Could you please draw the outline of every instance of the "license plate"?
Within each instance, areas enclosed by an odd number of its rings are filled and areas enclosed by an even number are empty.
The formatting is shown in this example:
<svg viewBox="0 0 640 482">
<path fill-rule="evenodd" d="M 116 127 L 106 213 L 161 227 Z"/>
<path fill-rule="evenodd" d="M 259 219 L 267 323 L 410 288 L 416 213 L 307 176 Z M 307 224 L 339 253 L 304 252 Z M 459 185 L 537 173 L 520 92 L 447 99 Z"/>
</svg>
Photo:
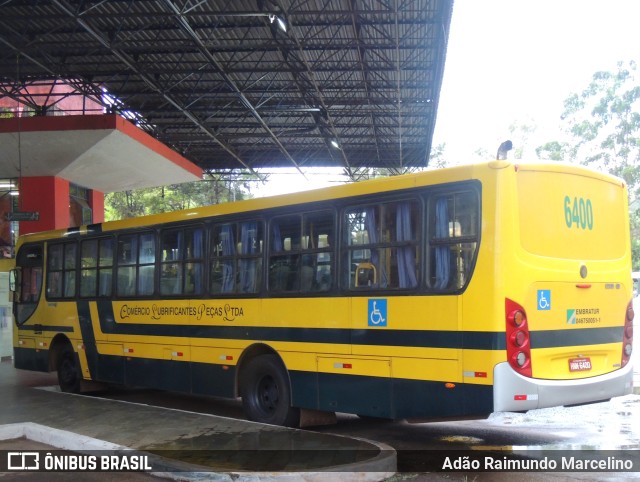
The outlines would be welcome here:
<svg viewBox="0 0 640 482">
<path fill-rule="evenodd" d="M 571 372 L 586 371 L 590 371 L 592 368 L 590 358 L 586 357 L 586 358 L 569 359 L 569 369 Z"/>
</svg>

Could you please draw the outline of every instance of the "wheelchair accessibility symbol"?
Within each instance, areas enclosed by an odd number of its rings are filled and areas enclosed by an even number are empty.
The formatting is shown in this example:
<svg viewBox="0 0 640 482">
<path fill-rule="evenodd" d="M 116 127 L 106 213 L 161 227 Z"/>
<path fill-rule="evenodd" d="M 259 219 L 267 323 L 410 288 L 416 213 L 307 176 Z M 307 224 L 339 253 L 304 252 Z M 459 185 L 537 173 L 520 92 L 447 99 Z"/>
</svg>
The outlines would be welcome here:
<svg viewBox="0 0 640 482">
<path fill-rule="evenodd" d="M 368 299 L 368 326 L 387 327 L 387 299 Z"/>
<path fill-rule="evenodd" d="M 537 290 L 537 310 L 551 310 L 551 290 Z"/>
</svg>

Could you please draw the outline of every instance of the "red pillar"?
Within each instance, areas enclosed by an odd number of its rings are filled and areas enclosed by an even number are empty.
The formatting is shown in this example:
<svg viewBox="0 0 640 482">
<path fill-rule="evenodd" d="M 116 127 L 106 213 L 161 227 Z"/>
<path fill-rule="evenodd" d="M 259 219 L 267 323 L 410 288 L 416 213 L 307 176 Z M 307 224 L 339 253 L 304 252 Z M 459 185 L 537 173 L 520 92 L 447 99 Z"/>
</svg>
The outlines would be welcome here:
<svg viewBox="0 0 640 482">
<path fill-rule="evenodd" d="M 104 217 L 105 213 L 104 206 L 104 193 L 94 190 L 90 190 L 88 203 L 92 210 L 93 223 L 95 224 L 104 222 Z"/>
<path fill-rule="evenodd" d="M 20 192 L 20 212 L 39 212 L 39 221 L 21 221 L 20 226 L 20 235 L 24 234 L 54 229 L 64 229 L 69 227 L 70 220 L 69 203 L 70 195 L 69 182 L 61 178 L 50 176 L 40 176 L 36 177 L 25 177 L 21 179 Z"/>
</svg>

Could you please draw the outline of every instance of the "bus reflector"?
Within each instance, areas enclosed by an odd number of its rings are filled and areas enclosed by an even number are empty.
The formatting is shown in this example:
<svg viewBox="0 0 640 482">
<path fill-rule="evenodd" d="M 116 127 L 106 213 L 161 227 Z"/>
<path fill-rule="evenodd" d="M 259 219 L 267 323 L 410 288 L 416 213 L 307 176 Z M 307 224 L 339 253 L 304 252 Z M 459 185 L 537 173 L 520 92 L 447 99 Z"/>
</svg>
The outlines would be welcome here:
<svg viewBox="0 0 640 482">
<path fill-rule="evenodd" d="M 480 372 L 466 371 L 462 373 L 464 377 L 473 378 L 487 378 L 487 373 L 485 372 Z"/>
<path fill-rule="evenodd" d="M 521 401 L 538 400 L 538 395 L 536 394 L 516 394 L 518 395 L 514 395 L 514 400 L 517 401 Z"/>
<path fill-rule="evenodd" d="M 227 355 L 222 355 L 218 358 L 221 360 L 223 360 L 228 361 L 233 360 L 233 356 Z"/>
<path fill-rule="evenodd" d="M 509 299 L 505 299 L 506 334 L 507 358 L 510 365 L 516 372 L 527 377 L 532 377 L 530 345 L 530 339 L 526 312 L 521 305 Z"/>
<path fill-rule="evenodd" d="M 181 352 L 172 352 L 172 356 L 178 357 L 182 357 L 183 355 L 183 353 Z"/>
<path fill-rule="evenodd" d="M 124 353 L 132 353 L 134 352 L 133 348 L 124 348 Z"/>
<path fill-rule="evenodd" d="M 342 368 L 343 369 L 352 369 L 352 364 L 348 363 L 334 363 L 334 368 L 338 369 Z"/>
<path fill-rule="evenodd" d="M 445 388 L 450 389 L 451 389 L 455 388 L 455 384 L 453 383 L 448 382 L 446 383 L 445 384 Z"/>
</svg>

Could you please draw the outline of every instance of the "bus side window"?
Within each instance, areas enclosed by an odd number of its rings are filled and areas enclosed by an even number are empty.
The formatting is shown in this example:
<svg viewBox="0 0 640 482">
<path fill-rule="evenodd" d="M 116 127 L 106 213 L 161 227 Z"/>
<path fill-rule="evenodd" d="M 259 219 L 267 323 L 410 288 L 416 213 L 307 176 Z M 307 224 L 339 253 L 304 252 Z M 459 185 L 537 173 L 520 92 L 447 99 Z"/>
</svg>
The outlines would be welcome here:
<svg viewBox="0 0 640 482">
<path fill-rule="evenodd" d="M 107 297 L 111 296 L 112 289 L 113 269 L 113 238 L 101 238 L 99 239 L 82 240 L 80 249 L 81 253 L 80 259 L 81 267 L 80 277 L 81 281 L 80 286 L 80 296 L 90 298 L 97 297 Z"/>
<path fill-rule="evenodd" d="M 262 266 L 263 228 L 262 222 L 257 221 L 245 221 L 237 223 L 227 223 L 214 226 L 211 237 L 210 290 L 211 294 L 254 293 L 260 291 Z"/>
<path fill-rule="evenodd" d="M 439 291 L 454 291 L 463 288 L 470 278 L 478 244 L 479 204 L 476 192 L 469 191 L 436 196 L 431 204 L 429 233 L 430 245 L 430 285 L 432 289 Z"/>
<path fill-rule="evenodd" d="M 148 296 L 153 294 L 154 290 L 156 246 L 154 233 L 141 233 L 143 234 L 121 235 L 118 239 L 116 288 L 118 296 L 129 297 L 137 295 L 142 296 Z"/>
<path fill-rule="evenodd" d="M 139 276 L 138 279 L 138 295 L 143 296 L 147 296 L 152 295 L 154 291 L 155 275 L 155 260 L 156 256 L 155 237 L 153 233 L 140 234 L 140 240 L 139 244 L 140 248 L 138 263 Z"/>
<path fill-rule="evenodd" d="M 310 211 L 301 215 L 278 216 L 273 219 L 270 226 L 269 289 L 274 292 L 280 293 L 297 294 L 328 291 L 334 286 L 332 280 L 333 274 L 332 241 L 335 215 L 333 210 Z"/>
<path fill-rule="evenodd" d="M 189 228 L 185 230 L 185 242 L 186 246 L 185 255 L 185 273 L 184 278 L 185 282 L 183 290 L 185 294 L 203 294 L 203 270 L 204 248 L 204 231 L 202 227 L 196 228 Z"/>
<path fill-rule="evenodd" d="M 93 297 L 96 295 L 97 287 L 97 273 L 98 251 L 98 239 L 92 239 L 90 240 L 85 240 L 81 242 L 81 271 L 80 294 L 81 297 Z"/>
<path fill-rule="evenodd" d="M 47 272 L 47 296 L 53 298 L 58 298 L 62 297 L 63 289 L 62 273 L 63 267 L 63 247 L 60 243 L 56 245 L 49 245 L 47 252 L 47 263 L 48 267 Z"/>
<path fill-rule="evenodd" d="M 290 216 L 281 216 L 273 219 L 270 226 L 270 235 L 269 278 L 269 290 L 275 292 L 286 292 L 299 291 L 300 287 L 300 280 L 298 275 L 301 259 L 301 215 L 292 215 Z"/>
<path fill-rule="evenodd" d="M 257 221 L 246 221 L 239 223 L 239 233 L 238 266 L 239 272 L 238 291 L 242 293 L 254 293 L 260 290 L 261 284 L 262 262 L 263 230 L 262 223 Z"/>
<path fill-rule="evenodd" d="M 113 267 L 114 257 L 114 242 L 113 238 L 107 238 L 99 240 L 98 276 L 98 296 L 103 297 L 110 297 L 112 293 Z"/>
<path fill-rule="evenodd" d="M 183 229 L 173 229 L 163 231 L 161 237 L 161 257 L 160 290 L 161 295 L 170 295 L 201 294 L 203 289 L 204 231 L 202 227 L 191 227 Z"/>
<path fill-rule="evenodd" d="M 117 295 L 127 297 L 134 296 L 136 287 L 137 275 L 136 263 L 138 255 L 138 235 L 121 235 L 118 239 L 118 256 L 117 279 Z"/>
<path fill-rule="evenodd" d="M 210 289 L 211 293 L 216 294 L 221 294 L 234 293 L 236 284 L 235 265 L 236 245 L 235 241 L 236 233 L 236 227 L 235 223 L 227 223 L 214 226 L 211 238 L 212 242 L 211 250 L 210 275 L 211 284 Z"/>
<path fill-rule="evenodd" d="M 300 291 L 305 292 L 321 292 L 331 290 L 333 283 L 333 251 L 334 211 L 321 211 L 303 214 L 302 248 L 302 263 L 300 271 Z"/>
<path fill-rule="evenodd" d="M 351 288 L 371 287 L 377 285 L 378 279 L 375 266 L 372 260 L 372 253 L 371 246 L 378 237 L 376 215 L 376 207 L 367 207 L 346 211 L 345 216 L 345 222 L 346 248 L 343 252 L 347 260 L 346 264 L 349 268 L 347 286 Z"/>
<path fill-rule="evenodd" d="M 161 260 L 160 283 L 160 295 L 178 295 L 182 294 L 183 265 L 184 253 L 184 234 L 183 230 L 172 229 L 163 231 L 161 237 Z"/>
<path fill-rule="evenodd" d="M 346 245 L 346 263 L 349 268 L 348 287 L 352 289 L 407 289 L 416 288 L 418 284 L 420 259 L 418 250 L 419 242 L 421 205 L 417 200 L 411 199 L 369 205 L 347 211 L 345 219 Z"/>
<path fill-rule="evenodd" d="M 71 242 L 49 245 L 47 252 L 47 286 L 46 290 L 48 298 L 74 298 L 76 294 L 76 286 L 77 242 Z"/>
</svg>

